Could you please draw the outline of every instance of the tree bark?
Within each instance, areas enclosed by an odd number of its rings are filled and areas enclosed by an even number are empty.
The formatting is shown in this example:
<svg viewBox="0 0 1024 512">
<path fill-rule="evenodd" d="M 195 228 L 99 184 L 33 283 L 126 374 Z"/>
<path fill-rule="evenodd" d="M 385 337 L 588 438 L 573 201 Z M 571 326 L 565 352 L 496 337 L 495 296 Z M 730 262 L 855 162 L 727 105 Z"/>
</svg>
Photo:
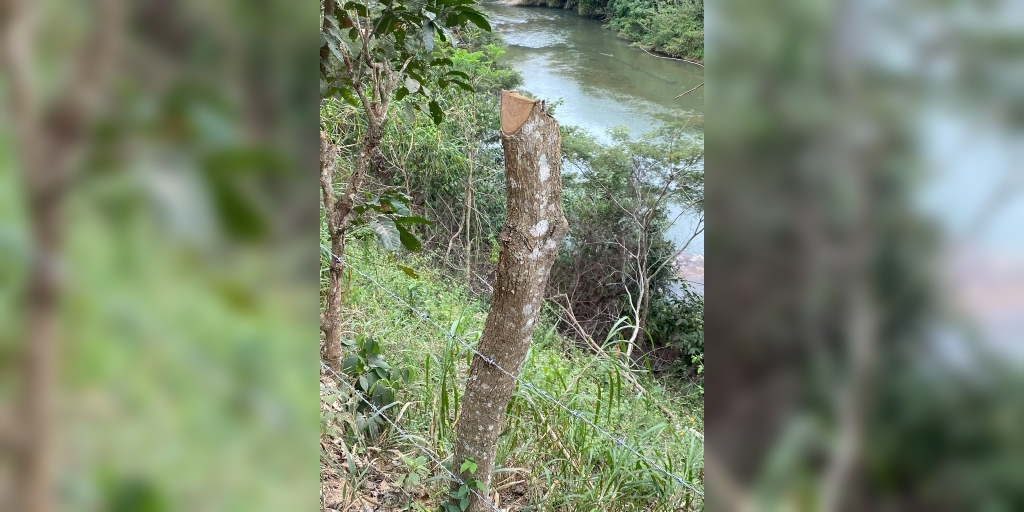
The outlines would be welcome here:
<svg viewBox="0 0 1024 512">
<path fill-rule="evenodd" d="M 340 345 L 341 281 L 343 274 L 343 264 L 334 255 L 340 256 L 344 254 L 344 235 L 337 235 L 341 229 L 339 217 L 337 213 L 333 182 L 334 170 L 337 163 L 337 147 L 331 144 L 325 133 L 321 131 L 320 138 L 320 182 L 324 212 L 329 237 L 331 241 L 331 249 L 332 255 L 329 259 L 329 282 L 326 299 L 326 306 L 320 320 L 321 330 L 324 336 L 323 359 L 334 371 L 340 371 L 341 349 Z"/>
<path fill-rule="evenodd" d="M 562 208 L 560 135 L 557 122 L 545 112 L 543 102 L 529 99 L 509 91 L 501 91 L 501 135 L 505 159 L 507 194 L 507 216 L 499 239 L 500 253 L 491 307 L 479 345 L 478 351 L 508 372 L 518 375 L 527 353 L 541 308 L 548 279 L 559 245 L 569 230 Z M 477 355 L 473 359 L 458 423 L 454 470 L 459 470 L 465 459 L 472 459 L 477 465 L 476 473 L 460 472 L 463 479 L 474 478 L 489 488 L 499 434 L 504 420 L 505 410 L 514 390 L 514 379 Z M 469 512 L 490 510 L 476 495 L 470 494 Z"/>
<path fill-rule="evenodd" d="M 379 166 L 382 155 L 379 148 L 383 135 L 383 127 L 387 104 L 378 112 L 369 112 L 369 127 L 343 195 L 335 201 L 333 189 L 333 178 L 337 160 L 337 149 L 332 147 L 326 139 L 325 134 L 321 133 L 321 174 L 320 179 L 328 231 L 331 242 L 332 256 L 329 263 L 329 282 L 325 313 L 321 315 L 321 330 L 324 335 L 324 348 L 323 355 L 326 364 L 336 371 L 340 371 L 341 354 L 341 285 L 344 275 L 345 264 L 337 257 L 343 257 L 345 250 L 345 233 L 351 221 L 351 213 L 364 179 L 372 165 Z"/>
</svg>

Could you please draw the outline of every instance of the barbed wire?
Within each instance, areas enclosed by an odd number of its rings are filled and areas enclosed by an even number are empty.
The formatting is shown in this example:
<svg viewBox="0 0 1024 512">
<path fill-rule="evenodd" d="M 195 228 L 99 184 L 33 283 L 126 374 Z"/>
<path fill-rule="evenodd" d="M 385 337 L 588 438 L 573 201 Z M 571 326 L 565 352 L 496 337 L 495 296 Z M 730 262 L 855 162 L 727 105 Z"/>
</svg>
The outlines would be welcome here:
<svg viewBox="0 0 1024 512">
<path fill-rule="evenodd" d="M 344 259 L 321 245 L 321 249 L 336 260 L 352 270 L 401 303 L 422 319 L 433 325 L 439 330 L 484 361 L 521 385 L 564 410 L 574 417 L 582 421 L 618 446 L 628 451 L 648 463 L 652 467 L 681 485 L 703 498 L 704 493 L 681 477 L 671 472 L 627 444 L 587 418 L 580 412 L 570 408 L 531 383 L 506 370 L 490 358 L 482 354 L 467 342 L 463 340 L 435 321 L 427 314 L 410 304 L 397 294 L 386 287 L 374 278 L 355 267 L 346 263 Z"/>
<path fill-rule="evenodd" d="M 408 442 L 418 449 L 452 477 L 461 486 L 466 486 L 466 488 L 480 499 L 495 512 L 502 512 L 489 500 L 480 494 L 470 486 L 456 474 L 451 470 L 446 467 L 436 454 L 412 441 L 412 436 L 400 427 L 383 413 L 385 412 L 371 402 L 350 384 L 340 375 L 327 365 L 321 359 L 321 367 L 333 375 L 337 381 L 342 383 L 352 391 L 353 395 L 357 397 L 366 404 L 379 416 L 406 438 Z"/>
</svg>

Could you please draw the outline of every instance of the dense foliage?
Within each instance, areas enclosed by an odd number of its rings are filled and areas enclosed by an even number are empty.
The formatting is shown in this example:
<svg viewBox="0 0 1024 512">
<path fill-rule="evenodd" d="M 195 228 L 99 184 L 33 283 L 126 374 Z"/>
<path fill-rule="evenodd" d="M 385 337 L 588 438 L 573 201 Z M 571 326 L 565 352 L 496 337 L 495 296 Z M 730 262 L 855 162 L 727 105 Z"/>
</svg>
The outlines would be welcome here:
<svg viewBox="0 0 1024 512">
<path fill-rule="evenodd" d="M 457 31 L 432 49 L 430 59 L 442 59 L 474 89 L 472 94 L 460 88 L 436 89 L 431 95 L 445 121 L 440 123 L 410 95 L 395 99 L 384 123 L 380 160 L 368 174 L 363 193 L 370 205 L 385 197 L 401 197 L 400 216 L 420 216 L 433 222 L 406 226 L 423 245 L 419 254 L 408 253 L 373 228 L 375 218 L 388 215 L 383 209 L 363 208 L 364 221 L 352 229 L 346 258 L 354 271 L 346 275 L 344 304 L 351 371 L 342 372 L 366 399 L 397 413 L 404 428 L 438 454 L 449 452 L 469 355 L 448 334 L 473 342 L 479 338 L 497 260 L 497 240 L 505 215 L 505 178 L 498 129 L 499 91 L 519 87 L 522 77 L 498 60 L 504 52 L 500 39 L 488 32 L 472 28 Z M 585 227 L 637 252 L 634 242 L 641 233 L 652 245 L 641 252 L 656 266 L 667 261 L 676 250 L 666 238 L 666 204 L 629 199 L 639 191 L 650 196 L 649 177 L 671 175 L 672 200 L 703 194 L 703 176 L 697 165 L 703 144 L 682 126 L 670 126 L 657 134 L 635 141 L 623 130 L 607 145 L 576 129 L 566 128 L 562 145 L 569 164 L 563 170 L 565 209 L 579 229 L 564 244 L 549 296 L 558 295 L 561 281 L 591 286 L 588 267 L 564 263 L 584 258 L 618 270 L 606 276 L 607 307 L 595 321 L 588 321 L 587 334 L 610 350 L 603 354 L 582 341 L 552 300 L 544 315 L 523 371 L 526 379 L 612 431 L 626 433 L 626 441 L 659 461 L 698 486 L 703 480 L 700 391 L 688 378 L 663 377 L 644 370 L 652 341 L 682 365 L 695 362 L 688 352 L 703 351 L 702 298 L 689 293 L 677 298 L 669 266 L 651 281 L 642 345 L 631 368 L 619 348 L 635 321 L 629 317 L 628 290 L 636 290 L 637 271 L 622 269 L 623 253 L 609 250 L 597 259 L 586 254 Z M 619 448 L 568 414 L 555 413 L 534 395 L 519 388 L 509 408 L 507 432 L 499 439 L 497 484 L 503 496 L 529 507 L 539 503 L 618 510 L 670 509 L 693 506 L 694 495 L 665 481 L 643 461 Z M 397 491 L 378 498 L 398 507 L 443 500 L 450 489 L 427 474 L 438 472 L 399 434 L 379 423 L 361 400 L 327 377 L 322 419 L 328 439 L 345 439 L 350 448 L 402 453 L 397 462 L 373 461 L 362 468 L 324 467 L 325 474 L 340 474 L 340 480 L 329 479 L 324 491 L 342 502 L 360 489 L 384 482 Z M 321 129 L 340 147 L 340 177 L 354 165 L 362 131 L 366 129 L 358 105 L 334 97 L 321 103 Z M 441 333 L 358 273 L 369 273 L 407 302 L 450 329 Z M 650 206 L 652 221 L 642 229 L 628 226 L 630 216 Z M 591 195 L 605 189 L 632 209 L 615 208 Z M 387 391 L 357 379 L 375 372 Z M 321 263 L 322 289 L 328 289 L 328 254 Z M 524 485 L 517 485 L 523 467 L 534 468 Z M 343 453 L 329 452 L 325 460 L 351 460 Z M 322 221 L 321 246 L 330 243 Z M 376 357 L 386 355 L 386 369 Z M 546 108 L 557 115 L 557 103 Z M 702 210 L 702 200 L 690 206 Z"/>
<path fill-rule="evenodd" d="M 552 285 L 556 294 L 564 298 L 564 306 L 572 309 L 576 325 L 565 327 L 602 342 L 629 338 L 629 329 L 618 331 L 614 327 L 622 318 L 644 330 L 643 353 L 652 355 L 654 368 L 690 363 L 689 357 L 703 352 L 703 325 L 690 320 L 693 310 L 703 314 L 702 297 L 691 293 L 682 298 L 680 291 L 686 287 L 673 274 L 672 260 L 682 248 L 667 238 L 669 225 L 679 220 L 668 215 L 669 204 L 685 205 L 683 213 L 692 214 L 703 209 L 702 143 L 693 140 L 683 124 L 671 124 L 634 141 L 624 128 L 611 131 L 612 144 L 605 145 L 577 128 L 564 129 L 563 147 L 568 166 L 564 174 L 566 212 L 570 222 L 570 235 L 552 272 Z"/>
<path fill-rule="evenodd" d="M 704 57 L 704 0 L 610 0 L 605 8 L 607 16 L 611 19 L 610 26 L 624 36 L 634 40 L 644 46 L 671 56 L 697 59 L 702 61 Z"/>
<path fill-rule="evenodd" d="M 630 253 L 641 249 L 651 268 L 649 294 L 644 309 L 658 312 L 654 315 L 643 314 L 641 329 L 645 330 L 643 354 L 657 352 L 659 370 L 675 364 L 690 365 L 691 357 L 703 352 L 702 324 L 677 322 L 694 311 L 702 311 L 702 297 L 692 294 L 687 301 L 674 296 L 684 286 L 673 278 L 669 260 L 678 249 L 665 236 L 671 221 L 666 213 L 669 203 L 688 204 L 691 212 L 703 209 L 703 171 L 698 168 L 703 146 L 679 123 L 634 141 L 625 129 L 612 132 L 612 144 L 602 144 L 589 134 L 570 127 L 563 130 L 563 147 L 568 163 L 563 176 L 566 212 L 572 229 L 553 271 L 551 295 L 565 295 L 586 335 L 601 343 L 629 334 L 612 330 L 619 318 L 628 317 L 630 292 L 636 297 L 638 269 L 629 269 Z M 497 136 L 498 91 L 516 87 L 522 78 L 497 60 L 504 51 L 491 33 L 475 30 L 462 32 L 460 48 L 445 45 L 434 50 L 435 56 L 452 60 L 452 69 L 465 73 L 477 93 L 465 94 L 459 90 L 439 91 L 436 98 L 448 122 L 438 124 L 403 102 L 390 115 L 382 144 L 383 164 L 373 178 L 371 195 L 397 193 L 411 197 L 412 214 L 430 219 L 434 225 L 413 228 L 427 250 L 479 294 L 487 294 L 497 257 L 497 239 L 504 218 L 505 198 L 502 153 Z M 343 102 L 331 101 L 324 104 L 325 127 L 343 147 L 355 147 L 358 134 L 358 110 Z M 652 207 L 652 221 L 641 227 L 631 220 L 640 209 Z M 356 231 L 355 236 L 373 238 L 379 234 L 368 228 Z M 577 327 L 566 322 L 560 328 L 578 338 Z M 656 349 L 668 346 L 673 349 L 667 352 Z M 665 185 L 665 197 L 657 194 Z"/>
<path fill-rule="evenodd" d="M 606 19 L 611 27 L 622 36 L 635 41 L 641 46 L 670 56 L 704 61 L 704 4 L 702 0 L 519 0 L 518 4 L 574 9 L 581 15 Z"/>
</svg>

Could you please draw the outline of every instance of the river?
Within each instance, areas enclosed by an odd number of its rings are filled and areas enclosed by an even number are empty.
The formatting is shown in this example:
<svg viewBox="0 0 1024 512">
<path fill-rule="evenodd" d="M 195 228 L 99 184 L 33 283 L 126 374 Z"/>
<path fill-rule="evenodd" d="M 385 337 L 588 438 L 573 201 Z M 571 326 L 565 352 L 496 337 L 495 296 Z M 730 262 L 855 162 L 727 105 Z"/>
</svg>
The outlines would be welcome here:
<svg viewBox="0 0 1024 512">
<path fill-rule="evenodd" d="M 524 77 L 523 89 L 549 102 L 562 101 L 555 109 L 555 116 L 561 124 L 582 127 L 600 139 L 608 142 L 607 129 L 625 125 L 635 137 L 650 130 L 659 123 L 671 119 L 688 119 L 697 135 L 703 131 L 704 87 L 699 88 L 679 98 L 675 97 L 703 83 L 704 75 L 702 66 L 651 55 L 618 36 L 597 20 L 583 17 L 569 11 L 540 7 L 525 7 L 485 1 L 482 5 L 494 30 L 509 44 L 504 59 Z M 694 238 L 678 261 L 683 276 L 703 288 L 704 237 L 702 233 Z M 682 215 L 668 233 L 669 238 L 678 245 L 685 244 L 699 224 L 695 215 Z M 670 207 L 670 216 L 674 217 L 681 211 L 677 204 Z"/>
<path fill-rule="evenodd" d="M 483 7 L 494 30 L 502 35 L 508 44 L 506 58 L 525 78 L 523 88 L 538 97 L 551 101 L 561 99 L 565 102 L 556 108 L 556 116 L 563 125 L 579 126 L 607 141 L 606 129 L 626 125 L 635 136 L 648 131 L 659 121 L 680 117 L 692 120 L 695 130 L 703 130 L 704 89 L 700 88 L 680 98 L 674 97 L 704 82 L 703 68 L 682 61 L 652 56 L 619 37 L 600 22 L 562 9 L 513 6 L 495 2 L 484 2 Z"/>
</svg>

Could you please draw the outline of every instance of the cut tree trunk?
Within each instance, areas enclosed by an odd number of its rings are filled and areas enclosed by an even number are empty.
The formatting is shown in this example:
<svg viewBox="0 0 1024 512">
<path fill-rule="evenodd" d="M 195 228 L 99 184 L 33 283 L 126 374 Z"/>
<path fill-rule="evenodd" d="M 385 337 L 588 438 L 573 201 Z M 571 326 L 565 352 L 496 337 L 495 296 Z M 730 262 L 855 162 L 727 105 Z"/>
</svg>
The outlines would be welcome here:
<svg viewBox="0 0 1024 512">
<path fill-rule="evenodd" d="M 505 159 L 507 194 L 507 215 L 500 237 L 500 255 L 490 310 L 478 348 L 480 353 L 511 374 L 518 375 L 527 353 L 541 308 L 548 279 L 559 245 L 568 231 L 568 224 L 562 210 L 561 161 L 560 135 L 557 122 L 544 111 L 544 102 L 526 98 L 514 92 L 503 91 L 501 98 L 501 135 Z M 505 410 L 514 390 L 515 379 L 477 355 L 473 358 L 458 421 L 456 450 L 453 469 L 459 470 L 463 479 L 475 478 L 489 488 L 499 434 L 504 420 Z M 476 495 L 470 494 L 469 512 L 490 510 Z M 475 474 L 461 471 L 462 462 L 472 459 L 478 465 Z"/>
</svg>

